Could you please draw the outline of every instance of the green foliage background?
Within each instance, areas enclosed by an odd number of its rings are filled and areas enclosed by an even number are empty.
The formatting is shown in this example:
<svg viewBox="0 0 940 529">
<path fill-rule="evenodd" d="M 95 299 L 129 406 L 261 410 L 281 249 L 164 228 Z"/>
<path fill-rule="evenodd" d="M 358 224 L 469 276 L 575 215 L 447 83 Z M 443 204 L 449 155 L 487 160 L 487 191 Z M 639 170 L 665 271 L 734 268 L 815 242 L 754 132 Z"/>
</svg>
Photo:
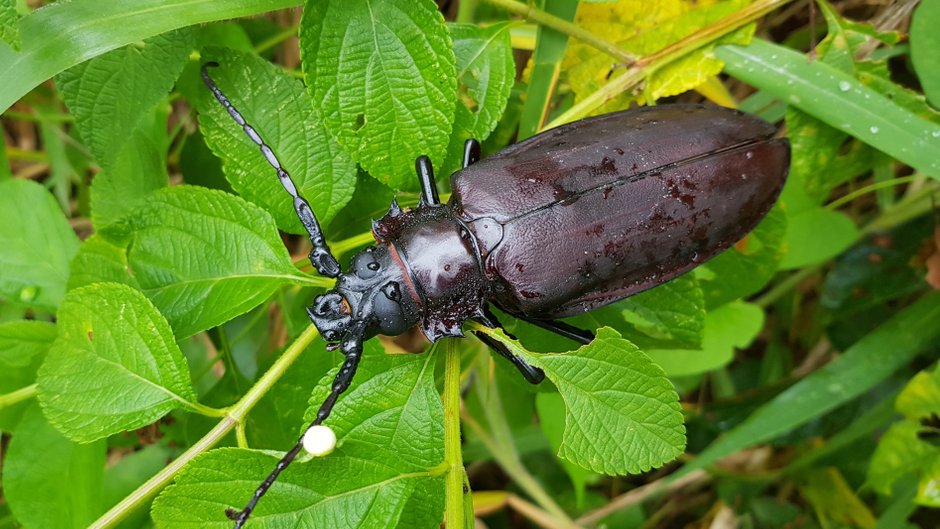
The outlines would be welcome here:
<svg viewBox="0 0 940 529">
<path fill-rule="evenodd" d="M 791 172 L 779 204 L 746 239 L 688 275 L 570 321 L 598 332 L 594 342 L 582 348 L 504 315 L 511 334 L 479 328 L 544 370 L 549 380 L 535 388 L 473 338 L 427 345 L 376 339 L 368 341 L 360 372 L 328 421 L 340 439 L 334 454 L 293 464 L 264 497 L 248 527 L 470 527 L 476 515 L 492 528 L 684 527 L 729 517 L 745 527 L 924 527 L 940 503 L 940 369 L 940 224 L 933 201 L 940 176 L 940 3 L 924 1 L 911 14 L 873 4 L 818 1 L 818 27 L 786 0 L 619 2 L 472 0 L 453 2 L 366 0 L 287 1 L 115 0 L 105 8 L 89 0 L 48 4 L 0 0 L 0 101 L 5 147 L 0 158 L 0 431 L 4 438 L 0 527 L 231 527 L 225 508 L 240 508 L 312 417 L 327 393 L 340 358 L 325 349 L 303 308 L 333 283 L 312 273 L 291 203 L 260 153 L 203 86 L 197 70 L 209 60 L 218 85 L 273 148 L 319 216 L 341 261 L 372 241 L 368 220 L 383 215 L 394 195 L 404 207 L 417 205 L 413 160 L 426 153 L 442 176 L 459 168 L 465 138 L 479 137 L 487 154 L 558 124 L 635 105 L 706 100 L 747 110 L 779 124 L 792 145 Z"/>
</svg>

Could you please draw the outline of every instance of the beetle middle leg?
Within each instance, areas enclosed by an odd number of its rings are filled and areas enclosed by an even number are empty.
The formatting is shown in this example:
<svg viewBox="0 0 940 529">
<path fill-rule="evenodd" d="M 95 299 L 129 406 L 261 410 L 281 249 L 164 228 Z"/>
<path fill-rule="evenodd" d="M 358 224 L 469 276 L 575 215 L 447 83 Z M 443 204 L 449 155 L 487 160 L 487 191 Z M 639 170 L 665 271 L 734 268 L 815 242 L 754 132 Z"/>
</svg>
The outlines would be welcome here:
<svg viewBox="0 0 940 529">
<path fill-rule="evenodd" d="M 542 320 L 514 314 L 517 318 L 547 330 L 581 344 L 582 345 L 588 345 L 594 338 L 594 334 L 590 331 L 579 328 L 562 321 L 556 320 Z"/>
<path fill-rule="evenodd" d="M 475 332 L 474 334 L 489 347 L 508 360 L 516 367 L 527 381 L 533 384 L 537 384 L 543 381 L 545 377 L 544 373 L 540 368 L 533 366 L 511 351 L 502 343 L 481 332 Z M 504 331 L 510 338 L 514 338 L 499 322 L 496 317 L 488 307 L 484 306 L 482 316 L 477 319 L 489 328 L 498 328 Z"/>
</svg>

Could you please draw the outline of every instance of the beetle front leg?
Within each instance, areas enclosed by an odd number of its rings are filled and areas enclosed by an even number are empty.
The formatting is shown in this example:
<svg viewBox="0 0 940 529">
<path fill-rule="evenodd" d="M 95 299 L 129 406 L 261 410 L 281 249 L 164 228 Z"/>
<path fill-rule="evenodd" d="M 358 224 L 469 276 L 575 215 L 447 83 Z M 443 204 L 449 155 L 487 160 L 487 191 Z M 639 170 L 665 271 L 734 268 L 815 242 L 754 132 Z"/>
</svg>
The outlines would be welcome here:
<svg viewBox="0 0 940 529">
<path fill-rule="evenodd" d="M 533 384 L 537 384 L 543 381 L 545 377 L 544 373 L 540 368 L 533 366 L 511 351 L 502 343 L 481 332 L 473 332 L 477 337 L 489 347 L 508 360 L 516 367 L 527 381 Z M 483 316 L 477 319 L 486 327 L 502 329 L 510 338 L 515 338 L 502 326 L 488 307 L 484 307 L 483 312 Z"/>
</svg>

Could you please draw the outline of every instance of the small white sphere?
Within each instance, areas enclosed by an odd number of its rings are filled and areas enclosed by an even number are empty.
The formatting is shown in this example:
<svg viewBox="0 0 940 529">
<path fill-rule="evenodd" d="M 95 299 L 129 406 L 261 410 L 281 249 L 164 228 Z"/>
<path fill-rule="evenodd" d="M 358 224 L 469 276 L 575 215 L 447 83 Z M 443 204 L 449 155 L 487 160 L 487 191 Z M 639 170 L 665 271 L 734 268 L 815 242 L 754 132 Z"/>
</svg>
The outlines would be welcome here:
<svg viewBox="0 0 940 529">
<path fill-rule="evenodd" d="M 329 426 L 321 425 L 317 425 L 310 428 L 304 435 L 302 443 L 305 450 L 314 456 L 325 456 L 332 452 L 336 446 L 337 440 L 335 433 Z"/>
</svg>

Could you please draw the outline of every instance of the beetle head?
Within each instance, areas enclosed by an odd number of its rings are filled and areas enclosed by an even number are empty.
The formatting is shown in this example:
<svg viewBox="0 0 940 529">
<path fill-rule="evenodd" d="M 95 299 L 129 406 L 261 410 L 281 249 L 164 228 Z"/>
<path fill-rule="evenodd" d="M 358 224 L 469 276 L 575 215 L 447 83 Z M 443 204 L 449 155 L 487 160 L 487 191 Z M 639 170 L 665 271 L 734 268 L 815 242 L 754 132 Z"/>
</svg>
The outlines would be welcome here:
<svg viewBox="0 0 940 529">
<path fill-rule="evenodd" d="M 418 322 L 418 309 L 410 296 L 402 292 L 402 270 L 392 260 L 386 246 L 369 247 L 352 258 L 348 271 L 339 275 L 335 288 L 317 297 L 307 312 L 327 342 L 335 342 L 343 339 L 355 322 L 364 322 L 366 326 L 366 338 L 379 334 L 394 336 L 400 334 Z"/>
</svg>

